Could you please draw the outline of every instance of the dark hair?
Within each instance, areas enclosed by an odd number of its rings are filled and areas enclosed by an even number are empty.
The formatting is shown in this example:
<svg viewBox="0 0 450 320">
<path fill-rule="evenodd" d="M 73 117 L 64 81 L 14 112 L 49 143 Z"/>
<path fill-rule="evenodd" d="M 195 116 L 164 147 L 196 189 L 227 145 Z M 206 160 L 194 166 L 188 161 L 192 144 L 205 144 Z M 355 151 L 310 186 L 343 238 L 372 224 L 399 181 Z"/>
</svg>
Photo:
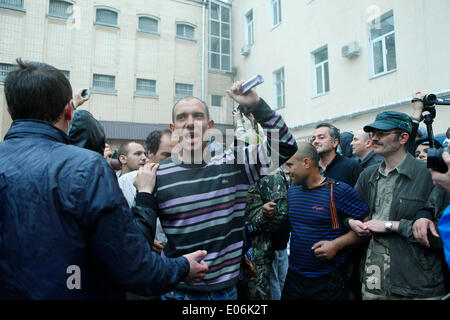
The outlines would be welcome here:
<svg viewBox="0 0 450 320">
<path fill-rule="evenodd" d="M 172 108 L 172 121 L 174 124 L 175 120 L 175 108 L 178 104 L 180 102 L 184 100 L 190 100 L 194 99 L 200 101 L 204 107 L 205 109 L 207 119 L 209 122 L 210 117 L 209 108 L 207 104 L 202 100 L 196 97 L 192 96 L 187 96 L 177 101 Z"/>
<path fill-rule="evenodd" d="M 10 72 L 6 78 L 5 83 L 5 96 L 12 120 L 21 119 L 32 119 L 45 121 L 50 123 L 54 123 L 58 121 L 66 105 L 72 98 L 72 89 L 70 83 L 61 71 L 45 63 L 33 62 L 23 62 L 19 57 L 17 60 L 18 68 Z"/>
<path fill-rule="evenodd" d="M 128 149 L 128 147 L 131 142 L 132 144 L 132 141 L 130 141 L 120 145 L 118 150 L 117 155 L 119 158 L 122 154 L 123 155 L 127 156 L 128 154 L 129 147 Z"/>
<path fill-rule="evenodd" d="M 340 140 L 340 130 L 336 127 L 328 123 L 321 123 L 316 126 L 316 129 L 323 127 L 325 127 L 329 128 L 329 133 L 332 140 L 333 141 L 336 139 Z"/>
<path fill-rule="evenodd" d="M 165 129 L 163 130 L 155 130 L 153 131 L 147 136 L 146 141 L 146 145 L 147 153 L 149 150 L 152 154 L 156 154 L 159 148 L 161 140 L 162 135 L 169 135 L 169 137 L 172 133 L 169 129 Z"/>
<path fill-rule="evenodd" d="M 319 155 L 317 150 L 311 143 L 307 142 L 301 142 L 297 144 L 298 146 L 298 150 L 296 154 L 297 161 L 301 161 L 305 158 L 309 158 L 311 162 L 314 167 L 318 168 L 319 166 Z"/>
</svg>

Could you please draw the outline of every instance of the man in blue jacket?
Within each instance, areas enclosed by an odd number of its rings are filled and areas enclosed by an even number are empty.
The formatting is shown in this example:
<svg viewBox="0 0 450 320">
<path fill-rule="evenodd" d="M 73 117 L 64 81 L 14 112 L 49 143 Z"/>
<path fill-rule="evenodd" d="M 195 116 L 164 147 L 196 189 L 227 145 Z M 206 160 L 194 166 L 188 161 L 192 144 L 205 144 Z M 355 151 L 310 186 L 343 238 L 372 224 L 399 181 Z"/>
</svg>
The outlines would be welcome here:
<svg viewBox="0 0 450 320">
<path fill-rule="evenodd" d="M 18 59 L 19 68 L 9 73 L 5 82 L 5 92 L 8 110 L 13 120 L 11 127 L 0 146 L 0 270 L 0 299 L 93 299 L 124 296 L 125 291 L 143 295 L 161 294 L 174 288 L 177 283 L 182 280 L 193 283 L 201 280 L 207 271 L 205 262 L 198 262 L 207 252 L 200 250 L 174 259 L 162 258 L 153 252 L 135 220 L 119 187 L 113 171 L 101 155 L 92 151 L 69 145 L 67 133 L 72 119 L 72 90 L 70 84 L 63 74 L 53 67 L 42 63 L 26 63 Z M 138 191 L 135 210 L 150 210 L 157 166 L 148 163 L 140 172 L 135 183 Z"/>
</svg>

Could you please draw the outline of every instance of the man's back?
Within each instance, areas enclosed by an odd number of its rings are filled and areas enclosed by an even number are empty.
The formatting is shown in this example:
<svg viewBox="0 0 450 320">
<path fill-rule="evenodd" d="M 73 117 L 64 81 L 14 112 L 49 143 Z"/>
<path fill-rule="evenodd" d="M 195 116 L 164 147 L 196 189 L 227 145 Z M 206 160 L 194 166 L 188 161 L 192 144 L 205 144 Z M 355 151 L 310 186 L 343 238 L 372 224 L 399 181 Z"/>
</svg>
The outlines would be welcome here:
<svg viewBox="0 0 450 320">
<path fill-rule="evenodd" d="M 163 261 L 148 259 L 150 249 L 147 242 L 138 229 L 123 197 L 116 197 L 120 192 L 112 170 L 99 154 L 67 144 L 67 134 L 44 122 L 22 120 L 14 122 L 0 147 L 2 162 L 0 166 L 0 207 L 1 211 L 0 274 L 0 297 L 11 299 L 86 299 L 111 297 L 112 289 L 122 286 L 144 294 L 149 294 L 148 279 L 152 278 L 167 279 L 167 275 L 154 275 L 153 271 L 161 267 Z M 129 255 L 144 259 L 147 254 L 145 261 L 129 261 Z M 156 281 L 153 289 L 159 289 Z"/>
</svg>

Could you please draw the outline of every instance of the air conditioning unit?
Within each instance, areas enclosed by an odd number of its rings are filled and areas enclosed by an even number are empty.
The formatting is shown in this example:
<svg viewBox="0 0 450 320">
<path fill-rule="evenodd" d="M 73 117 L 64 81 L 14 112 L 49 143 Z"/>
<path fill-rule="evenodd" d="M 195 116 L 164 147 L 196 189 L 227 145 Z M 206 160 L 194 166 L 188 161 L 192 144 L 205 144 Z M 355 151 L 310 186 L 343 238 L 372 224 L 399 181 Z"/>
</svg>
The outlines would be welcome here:
<svg viewBox="0 0 450 320">
<path fill-rule="evenodd" d="M 350 58 L 349 59 L 360 55 L 360 47 L 358 43 L 356 42 L 352 42 L 342 47 L 342 57 L 346 58 Z"/>
<path fill-rule="evenodd" d="M 245 56 L 249 55 L 250 51 L 250 46 L 248 45 L 244 45 L 241 49 L 240 53 Z"/>
</svg>

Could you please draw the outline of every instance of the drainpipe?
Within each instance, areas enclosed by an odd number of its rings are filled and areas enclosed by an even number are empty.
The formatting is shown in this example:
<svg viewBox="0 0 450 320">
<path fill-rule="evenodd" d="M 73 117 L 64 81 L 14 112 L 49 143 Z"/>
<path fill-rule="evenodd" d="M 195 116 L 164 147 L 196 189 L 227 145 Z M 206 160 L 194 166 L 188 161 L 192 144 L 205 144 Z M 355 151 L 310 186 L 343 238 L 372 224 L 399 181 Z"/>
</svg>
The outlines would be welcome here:
<svg viewBox="0 0 450 320">
<path fill-rule="evenodd" d="M 206 7 L 208 4 L 208 0 L 204 0 L 202 3 L 202 44 L 201 63 L 202 67 L 201 68 L 201 98 L 204 102 L 205 100 L 205 41 L 206 41 L 205 37 L 206 25 L 205 27 L 206 20 L 205 15 L 206 17 Z"/>
</svg>

